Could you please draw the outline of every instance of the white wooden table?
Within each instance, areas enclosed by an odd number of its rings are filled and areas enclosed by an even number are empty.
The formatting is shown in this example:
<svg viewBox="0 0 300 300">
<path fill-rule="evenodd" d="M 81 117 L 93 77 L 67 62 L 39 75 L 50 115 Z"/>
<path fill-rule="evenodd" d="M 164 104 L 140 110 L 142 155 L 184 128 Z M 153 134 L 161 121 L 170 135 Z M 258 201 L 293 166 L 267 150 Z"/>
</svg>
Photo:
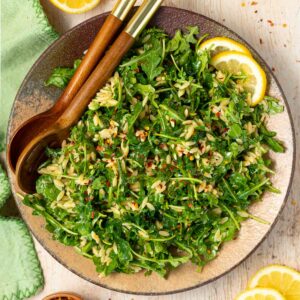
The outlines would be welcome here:
<svg viewBox="0 0 300 300">
<path fill-rule="evenodd" d="M 195 11 L 210 17 L 224 24 L 239 34 L 254 47 L 274 70 L 284 90 L 291 107 L 297 138 L 297 147 L 300 148 L 300 18 L 300 0 L 257 0 L 257 5 L 251 1 L 235 0 L 166 0 L 164 5 L 175 6 Z M 259 268 L 268 264 L 275 263 L 286 264 L 295 268 L 300 269 L 300 159 L 298 151 L 293 187 L 287 204 L 277 224 L 269 236 L 255 252 L 243 263 L 228 274 L 220 279 L 203 287 L 187 292 L 168 296 L 152 297 L 144 297 L 121 294 L 104 289 L 87 282 L 69 271 L 57 262 L 36 241 L 36 247 L 44 272 L 46 284 L 44 290 L 31 300 L 38 300 L 50 293 L 63 290 L 72 291 L 82 295 L 86 300 L 123 299 L 192 299 L 215 300 L 231 300 L 241 290 L 245 288 L 249 276 Z M 90 17 L 110 9 L 115 1 L 109 0 L 102 0 L 101 5 L 89 13 L 72 16 L 61 13 L 50 5 L 47 0 L 43 0 L 43 4 L 52 21 L 60 31 L 64 31 Z"/>
</svg>

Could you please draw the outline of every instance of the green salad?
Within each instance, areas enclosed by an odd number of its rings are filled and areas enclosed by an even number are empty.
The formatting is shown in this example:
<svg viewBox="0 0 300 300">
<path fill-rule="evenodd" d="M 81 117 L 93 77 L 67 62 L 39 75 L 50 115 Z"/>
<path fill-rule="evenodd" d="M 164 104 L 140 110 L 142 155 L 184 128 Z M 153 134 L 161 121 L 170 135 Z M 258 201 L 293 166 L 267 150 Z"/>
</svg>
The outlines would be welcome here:
<svg viewBox="0 0 300 300">
<path fill-rule="evenodd" d="M 60 149 L 47 149 L 48 161 L 39 167 L 40 176 L 36 183 L 37 193 L 24 197 L 24 203 L 33 208 L 35 214 L 43 216 L 47 223 L 47 229 L 53 234 L 53 238 L 66 245 L 74 246 L 79 253 L 93 261 L 100 276 L 105 276 L 115 272 L 133 273 L 144 269 L 147 276 L 153 271 L 164 277 L 170 270 L 189 261 L 199 266 L 199 270 L 218 255 L 223 243 L 236 237 L 244 219 L 253 218 L 260 222 L 265 222 L 247 212 L 251 203 L 261 200 L 264 191 L 279 192 L 272 184 L 269 175 L 273 173 L 271 160 L 267 157 L 270 151 L 284 152 L 284 147 L 275 137 L 277 133 L 267 130 L 266 123 L 269 116 L 284 110 L 277 99 L 267 96 L 256 107 L 250 107 L 247 101 L 248 93 L 238 85 L 245 78 L 244 74 L 235 75 L 222 73 L 210 66 L 210 52 L 198 49 L 203 38 L 198 38 L 199 31 L 198 27 L 188 27 L 185 32 L 177 31 L 173 38 L 169 38 L 164 31 L 154 28 L 145 30 L 106 85 L 99 91 L 78 123 L 72 128 L 69 139 L 62 143 Z M 73 73 L 63 68 L 54 70 L 54 76 L 48 80 L 48 84 L 64 85 Z"/>
</svg>

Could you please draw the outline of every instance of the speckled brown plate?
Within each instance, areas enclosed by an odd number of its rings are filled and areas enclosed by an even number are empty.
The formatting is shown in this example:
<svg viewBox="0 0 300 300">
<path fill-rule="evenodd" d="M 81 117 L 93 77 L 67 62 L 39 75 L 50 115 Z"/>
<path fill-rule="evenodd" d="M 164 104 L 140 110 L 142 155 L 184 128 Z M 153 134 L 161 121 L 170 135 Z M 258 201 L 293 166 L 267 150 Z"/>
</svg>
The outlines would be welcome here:
<svg viewBox="0 0 300 300">
<path fill-rule="evenodd" d="M 39 241 L 56 259 L 70 270 L 89 281 L 106 288 L 123 292 L 135 294 L 165 294 L 183 291 L 203 285 L 225 274 L 239 264 L 256 249 L 270 231 L 285 203 L 290 187 L 294 167 L 294 155 L 295 151 L 293 127 L 287 101 L 275 77 L 255 50 L 233 32 L 216 22 L 206 17 L 189 11 L 167 7 L 162 7 L 158 12 L 150 25 L 155 25 L 164 29 L 172 36 L 177 28 L 183 28 L 188 25 L 198 25 L 203 33 L 208 33 L 212 36 L 227 36 L 240 41 L 248 46 L 256 58 L 267 72 L 269 85 L 269 94 L 280 99 L 285 107 L 284 113 L 275 116 L 270 119 L 269 127 L 278 132 L 278 138 L 284 142 L 287 151 L 282 154 L 271 153 L 276 174 L 272 178 L 273 184 L 281 190 L 281 194 L 265 193 L 261 202 L 257 203 L 250 208 L 252 213 L 270 222 L 269 226 L 250 220 L 244 222 L 237 239 L 224 245 L 217 259 L 208 264 L 201 273 L 197 273 L 195 265 L 186 264 L 171 272 L 167 280 L 161 278 L 156 274 L 146 277 L 141 273 L 132 275 L 116 274 L 100 279 L 97 275 L 93 263 L 75 252 L 72 247 L 67 247 L 53 240 L 48 232 L 44 227 L 45 223 L 42 217 L 32 216 L 32 210 L 25 206 L 16 197 L 18 206 L 23 217 L 34 235 Z M 83 51 L 88 47 L 105 18 L 106 14 L 95 17 L 81 24 L 69 31 L 47 49 L 33 66 L 26 77 L 18 93 L 12 110 L 8 132 L 8 140 L 19 124 L 32 116 L 49 108 L 58 97 L 61 91 L 54 88 L 45 87 L 43 83 L 48 77 L 55 66 L 71 66 L 75 59 L 82 56 Z M 9 173 L 13 183 L 14 181 L 13 174 Z M 15 185 L 12 190 L 16 193 Z"/>
</svg>

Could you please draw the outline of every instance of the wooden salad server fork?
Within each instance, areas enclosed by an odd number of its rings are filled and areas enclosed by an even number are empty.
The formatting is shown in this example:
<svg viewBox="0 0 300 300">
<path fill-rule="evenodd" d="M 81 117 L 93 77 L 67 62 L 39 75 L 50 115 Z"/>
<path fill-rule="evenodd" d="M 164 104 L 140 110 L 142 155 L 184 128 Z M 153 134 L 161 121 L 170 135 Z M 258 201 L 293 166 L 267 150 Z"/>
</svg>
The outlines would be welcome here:
<svg viewBox="0 0 300 300">
<path fill-rule="evenodd" d="M 23 192 L 30 193 L 35 191 L 35 181 L 38 175 L 37 170 L 39 166 L 45 159 L 45 147 L 59 147 L 64 139 L 66 139 L 69 135 L 70 128 L 77 123 L 92 98 L 96 93 L 107 81 L 112 75 L 117 66 L 119 65 L 122 59 L 134 43 L 136 38 L 142 31 L 161 4 L 163 0 L 144 0 L 142 4 L 124 29 L 112 45 L 76 95 L 63 112 L 58 119 L 47 120 L 47 124 L 43 126 L 43 130 L 30 140 L 23 150 L 18 159 L 16 167 L 16 178 L 18 186 Z"/>
<path fill-rule="evenodd" d="M 23 123 L 15 132 L 7 148 L 7 160 L 9 165 L 12 170 L 15 170 L 18 158 L 26 146 L 35 136 L 54 122 L 62 113 L 67 107 L 88 77 L 89 76 L 120 28 L 124 20 L 137 0 L 118 0 L 115 5 L 111 13 L 109 14 L 100 30 L 96 36 L 79 66 L 63 93 L 52 108 L 31 118 Z"/>
</svg>

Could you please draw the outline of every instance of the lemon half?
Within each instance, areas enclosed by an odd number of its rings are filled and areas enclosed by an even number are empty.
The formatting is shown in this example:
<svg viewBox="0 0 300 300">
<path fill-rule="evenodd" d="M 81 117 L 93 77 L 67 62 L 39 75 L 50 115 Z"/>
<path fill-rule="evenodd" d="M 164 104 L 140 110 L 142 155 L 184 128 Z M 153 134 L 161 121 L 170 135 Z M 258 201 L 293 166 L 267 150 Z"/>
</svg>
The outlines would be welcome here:
<svg viewBox="0 0 300 300">
<path fill-rule="evenodd" d="M 277 291 L 273 289 L 265 288 L 254 288 L 256 289 L 248 290 L 247 290 L 238 295 L 235 300 L 286 300 L 284 296 L 283 296 Z"/>
<path fill-rule="evenodd" d="M 270 266 L 260 269 L 250 280 L 248 287 L 251 288 L 261 287 L 266 288 L 272 288 L 277 290 L 288 300 L 300 300 L 300 273 L 293 269 L 285 266 L 277 265 L 270 265 Z"/>
<path fill-rule="evenodd" d="M 92 9 L 97 6 L 100 2 L 102 0 L 50 0 L 51 3 L 61 10 L 67 13 L 76 14 L 83 13 Z"/>
</svg>

